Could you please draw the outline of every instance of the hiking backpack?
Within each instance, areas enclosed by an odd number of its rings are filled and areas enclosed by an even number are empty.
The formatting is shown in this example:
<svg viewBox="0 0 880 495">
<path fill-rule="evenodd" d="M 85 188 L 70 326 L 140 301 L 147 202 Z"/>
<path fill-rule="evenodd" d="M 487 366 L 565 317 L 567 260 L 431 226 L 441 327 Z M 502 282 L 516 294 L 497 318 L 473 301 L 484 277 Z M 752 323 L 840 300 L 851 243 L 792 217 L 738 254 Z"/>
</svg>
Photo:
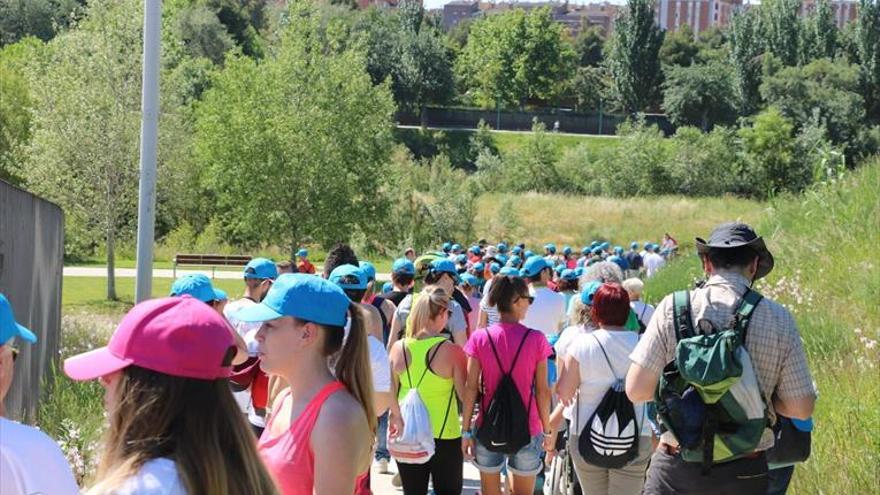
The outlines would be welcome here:
<svg viewBox="0 0 880 495">
<path fill-rule="evenodd" d="M 639 449 L 639 436 L 641 425 L 636 419 L 634 406 L 625 393 L 624 380 L 616 376 L 610 361 L 604 348 L 595 335 L 591 333 L 602 352 L 615 381 L 605 394 L 596 409 L 582 428 L 578 441 L 578 449 L 585 462 L 605 469 L 620 469 L 637 457 Z"/>
<path fill-rule="evenodd" d="M 477 430 L 476 436 L 480 443 L 490 451 L 511 454 L 518 452 L 521 448 L 529 444 L 531 440 L 529 429 L 529 413 L 534 393 L 534 377 L 532 383 L 528 405 L 523 404 L 522 398 L 510 373 L 515 368 L 521 349 L 532 330 L 528 329 L 525 333 L 515 354 L 509 371 L 505 371 L 487 328 L 486 330 L 488 339 L 502 376 L 485 412 L 481 425 Z"/>
<path fill-rule="evenodd" d="M 733 460 L 753 453 L 769 425 L 767 410 L 745 342 L 750 318 L 763 296 L 748 288 L 730 322 L 725 328 L 706 334 L 698 334 L 694 331 L 689 291 L 678 291 L 673 294 L 675 335 L 677 342 L 674 360 L 663 371 L 655 398 L 658 415 L 662 426 L 673 434 L 679 443 L 683 461 L 702 463 L 702 472 L 707 474 L 713 464 Z"/>
<path fill-rule="evenodd" d="M 435 346 L 418 381 L 414 388 L 408 371 L 407 372 L 410 388 L 400 405 L 401 416 L 405 428 L 395 437 L 387 436 L 387 448 L 391 456 L 399 463 L 416 464 L 423 464 L 429 461 L 435 452 L 435 444 L 432 425 L 429 412 L 418 391 L 419 386 L 430 368 L 430 365 L 443 343 L 442 341 Z M 448 417 L 452 399 L 452 392 L 447 405 L 446 417 Z M 407 370 L 410 368 L 406 356 L 406 347 L 403 352 Z M 446 424 L 444 419 L 441 436 Z"/>
</svg>

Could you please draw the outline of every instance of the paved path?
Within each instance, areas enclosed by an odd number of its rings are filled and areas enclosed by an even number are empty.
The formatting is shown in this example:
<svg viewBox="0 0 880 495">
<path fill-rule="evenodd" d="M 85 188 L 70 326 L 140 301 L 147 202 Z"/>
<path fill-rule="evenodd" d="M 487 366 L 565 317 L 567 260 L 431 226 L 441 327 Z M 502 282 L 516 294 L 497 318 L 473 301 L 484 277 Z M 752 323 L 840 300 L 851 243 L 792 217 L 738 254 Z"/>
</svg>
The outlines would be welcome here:
<svg viewBox="0 0 880 495">
<path fill-rule="evenodd" d="M 374 495 L 397 495 L 403 493 L 402 489 L 393 487 L 391 481 L 394 475 L 390 474 L 385 475 L 376 473 L 375 468 L 371 475 L 371 487 Z M 463 495 L 474 495 L 478 493 L 480 488 L 479 477 L 479 473 L 470 462 L 464 462 L 464 486 Z M 389 465 L 389 470 L 396 472 L 396 467 L 393 461 Z"/>
<path fill-rule="evenodd" d="M 547 131 L 548 135 L 584 137 L 610 138 L 615 139 L 620 137 L 617 135 L 599 134 L 577 133 L 556 132 L 549 128 Z M 423 128 L 428 130 L 451 131 L 475 131 L 478 129 L 468 126 L 427 126 Z M 526 134 L 533 134 L 532 130 L 500 130 L 492 129 L 492 133 Z M 402 125 L 398 124 L 397 127 L 404 129 L 422 129 L 422 127 L 417 125 Z M 494 122 L 489 123 L 494 125 Z"/>
<path fill-rule="evenodd" d="M 208 266 L 204 269 L 178 269 L 176 272 L 178 277 L 185 274 L 196 273 L 203 273 L 218 279 L 242 279 L 242 271 L 219 270 L 213 271 Z M 70 277 L 106 277 L 107 271 L 106 267 L 96 266 L 92 267 L 64 267 L 63 272 L 63 276 Z M 136 269 L 130 268 L 116 268 L 115 273 L 116 277 L 125 278 L 134 278 L 136 275 Z M 174 278 L 174 271 L 171 269 L 153 269 L 153 278 Z M 390 281 L 390 273 L 377 273 L 377 280 L 382 281 Z"/>
</svg>

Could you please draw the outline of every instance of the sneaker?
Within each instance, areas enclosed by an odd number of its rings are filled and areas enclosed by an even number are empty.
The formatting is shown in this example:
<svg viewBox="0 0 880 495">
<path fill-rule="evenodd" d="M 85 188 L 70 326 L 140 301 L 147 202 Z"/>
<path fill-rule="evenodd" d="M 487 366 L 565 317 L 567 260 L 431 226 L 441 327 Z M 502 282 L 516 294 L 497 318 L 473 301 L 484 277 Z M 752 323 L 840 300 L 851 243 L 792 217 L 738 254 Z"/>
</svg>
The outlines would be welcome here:
<svg viewBox="0 0 880 495">
<path fill-rule="evenodd" d="M 390 474 L 390 472 L 388 468 L 390 462 L 386 459 L 379 459 L 376 464 L 377 464 L 376 468 L 378 473 L 381 474 Z"/>
<path fill-rule="evenodd" d="M 402 482 L 399 473 L 396 473 L 392 479 L 392 486 L 399 488 L 402 486 Z"/>
</svg>

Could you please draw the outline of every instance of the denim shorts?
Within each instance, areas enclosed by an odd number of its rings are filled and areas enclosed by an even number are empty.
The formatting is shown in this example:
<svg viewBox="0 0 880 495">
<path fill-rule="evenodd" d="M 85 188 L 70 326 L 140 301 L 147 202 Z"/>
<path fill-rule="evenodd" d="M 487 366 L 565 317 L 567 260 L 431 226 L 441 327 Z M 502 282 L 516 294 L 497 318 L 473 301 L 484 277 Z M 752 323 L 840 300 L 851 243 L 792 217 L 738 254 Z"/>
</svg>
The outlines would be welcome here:
<svg viewBox="0 0 880 495">
<path fill-rule="evenodd" d="M 506 463 L 511 473 L 520 476 L 535 476 L 543 470 L 543 435 L 539 434 L 531 438 L 531 442 L 514 454 L 507 454 L 491 451 L 484 447 L 479 440 L 476 440 L 474 465 L 481 473 L 500 473 Z"/>
</svg>

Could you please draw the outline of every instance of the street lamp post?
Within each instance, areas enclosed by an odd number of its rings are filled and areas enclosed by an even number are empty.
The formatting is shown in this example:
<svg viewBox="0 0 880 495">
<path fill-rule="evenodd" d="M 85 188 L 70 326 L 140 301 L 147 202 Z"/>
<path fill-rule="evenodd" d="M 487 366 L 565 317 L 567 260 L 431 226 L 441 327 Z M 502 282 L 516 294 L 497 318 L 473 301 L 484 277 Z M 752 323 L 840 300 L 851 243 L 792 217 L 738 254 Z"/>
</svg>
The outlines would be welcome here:
<svg viewBox="0 0 880 495">
<path fill-rule="evenodd" d="M 142 116 L 140 140 L 140 173 L 138 207 L 138 223 L 136 257 L 137 265 L 135 299 L 136 304 L 152 297 L 152 270 L 155 215 L 158 123 L 159 103 L 159 73 L 161 14 L 161 0 L 144 0 L 144 22 L 142 84 Z"/>
</svg>

